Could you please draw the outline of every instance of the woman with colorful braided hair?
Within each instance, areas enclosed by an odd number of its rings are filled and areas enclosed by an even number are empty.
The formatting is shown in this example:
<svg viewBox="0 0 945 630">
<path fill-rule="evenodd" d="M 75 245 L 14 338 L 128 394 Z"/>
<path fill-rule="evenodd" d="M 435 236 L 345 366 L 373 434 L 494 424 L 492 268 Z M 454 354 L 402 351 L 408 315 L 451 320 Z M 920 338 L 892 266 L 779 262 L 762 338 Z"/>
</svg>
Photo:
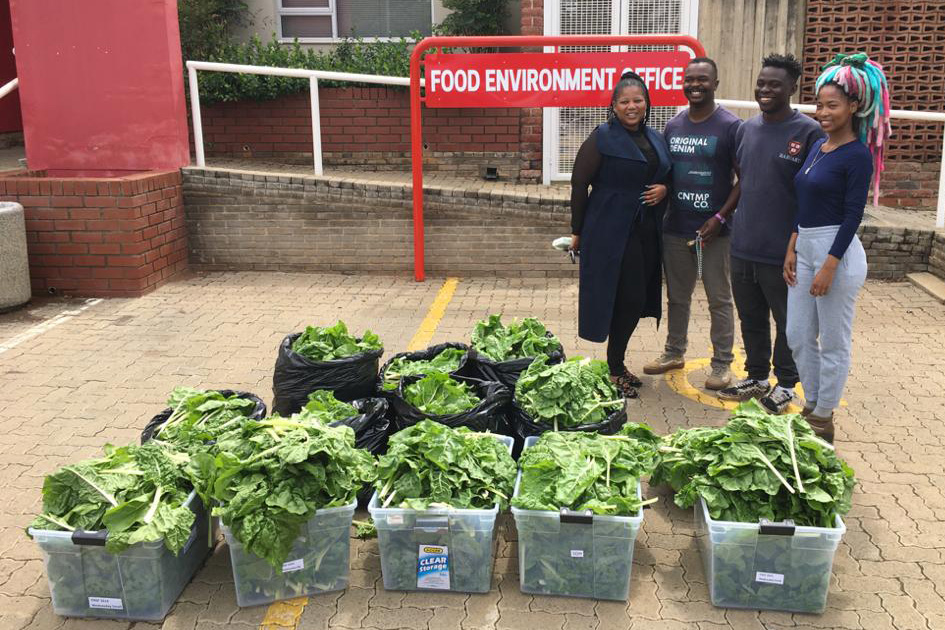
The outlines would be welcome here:
<svg viewBox="0 0 945 630">
<path fill-rule="evenodd" d="M 661 229 L 671 163 L 669 152 L 662 135 L 647 126 L 650 103 L 647 87 L 637 73 L 625 72 L 613 90 L 609 120 L 594 130 L 580 147 L 573 166 L 571 182 L 571 249 L 581 253 L 579 276 L 579 337 L 596 342 L 607 341 L 607 360 L 612 380 L 626 398 L 635 398 L 642 382 L 625 367 L 624 360 L 628 342 L 641 318 L 661 316 Z"/>
<path fill-rule="evenodd" d="M 839 402 L 850 368 L 852 329 L 856 297 L 866 278 L 867 266 L 865 253 L 856 233 L 863 216 L 871 179 L 874 175 L 874 195 L 878 194 L 879 178 L 883 168 L 885 141 L 889 134 L 889 92 L 882 66 L 860 53 L 852 55 L 839 55 L 824 68 L 815 85 L 817 103 L 815 116 L 828 136 L 813 146 L 795 180 L 798 202 L 797 222 L 786 253 L 783 274 L 788 285 L 787 336 L 805 393 L 805 406 L 802 413 L 817 434 L 832 443 L 834 432 L 833 413 Z"/>
</svg>

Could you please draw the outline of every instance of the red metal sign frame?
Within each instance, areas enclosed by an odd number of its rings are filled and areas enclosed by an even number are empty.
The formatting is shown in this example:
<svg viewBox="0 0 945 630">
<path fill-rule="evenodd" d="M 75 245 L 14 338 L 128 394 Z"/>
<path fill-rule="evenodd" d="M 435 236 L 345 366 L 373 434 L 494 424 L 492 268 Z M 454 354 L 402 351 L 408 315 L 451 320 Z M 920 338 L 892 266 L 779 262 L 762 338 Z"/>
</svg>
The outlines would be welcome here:
<svg viewBox="0 0 945 630">
<path fill-rule="evenodd" d="M 422 127 L 421 108 L 423 98 L 421 94 L 420 75 L 423 52 L 435 48 L 508 48 L 553 46 L 557 49 L 562 46 L 668 46 L 688 48 L 698 57 L 705 56 L 704 48 L 698 40 L 691 36 L 680 34 L 660 35 L 594 35 L 572 36 L 479 36 L 457 37 L 429 37 L 418 42 L 411 55 L 410 66 L 411 146 L 413 193 L 414 253 L 414 273 L 416 282 L 424 282 L 424 234 L 423 211 Z"/>
</svg>

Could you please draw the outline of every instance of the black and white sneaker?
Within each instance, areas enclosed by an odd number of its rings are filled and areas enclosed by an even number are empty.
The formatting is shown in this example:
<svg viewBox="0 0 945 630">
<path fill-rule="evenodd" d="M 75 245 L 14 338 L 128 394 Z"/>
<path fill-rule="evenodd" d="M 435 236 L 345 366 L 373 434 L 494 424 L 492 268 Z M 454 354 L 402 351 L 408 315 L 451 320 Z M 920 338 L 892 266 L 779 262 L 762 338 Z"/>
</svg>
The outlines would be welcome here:
<svg viewBox="0 0 945 630">
<path fill-rule="evenodd" d="M 768 394 L 761 398 L 759 402 L 772 414 L 782 414 L 795 397 L 794 389 L 790 389 L 777 385 Z"/>
<path fill-rule="evenodd" d="M 742 379 L 729 386 L 718 391 L 717 395 L 719 399 L 730 401 L 745 401 L 754 398 L 758 398 L 767 395 L 770 389 L 769 383 L 753 379 Z"/>
</svg>

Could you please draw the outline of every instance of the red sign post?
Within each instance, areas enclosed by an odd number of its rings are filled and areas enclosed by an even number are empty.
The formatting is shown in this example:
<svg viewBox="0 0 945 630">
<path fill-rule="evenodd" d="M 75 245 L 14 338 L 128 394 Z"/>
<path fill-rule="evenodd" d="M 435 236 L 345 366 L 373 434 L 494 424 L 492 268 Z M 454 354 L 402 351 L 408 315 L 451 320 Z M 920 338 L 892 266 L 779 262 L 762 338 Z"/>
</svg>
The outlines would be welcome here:
<svg viewBox="0 0 945 630">
<path fill-rule="evenodd" d="M 483 48 L 561 46 L 667 46 L 688 48 L 694 56 L 704 56 L 705 52 L 699 41 L 689 35 L 632 35 L 433 37 L 418 42 L 411 55 L 410 82 L 413 191 L 415 280 L 424 281 L 424 244 L 421 104 L 425 101 L 428 107 L 499 107 L 600 106 L 608 104 L 614 85 L 624 71 L 633 70 L 643 78 L 649 88 L 652 105 L 684 105 L 686 101 L 682 93 L 682 76 L 690 54 L 684 51 L 640 52 L 446 54 L 436 53 L 424 56 L 425 51 L 435 48 Z M 425 95 L 421 95 L 421 66 L 424 70 Z"/>
</svg>

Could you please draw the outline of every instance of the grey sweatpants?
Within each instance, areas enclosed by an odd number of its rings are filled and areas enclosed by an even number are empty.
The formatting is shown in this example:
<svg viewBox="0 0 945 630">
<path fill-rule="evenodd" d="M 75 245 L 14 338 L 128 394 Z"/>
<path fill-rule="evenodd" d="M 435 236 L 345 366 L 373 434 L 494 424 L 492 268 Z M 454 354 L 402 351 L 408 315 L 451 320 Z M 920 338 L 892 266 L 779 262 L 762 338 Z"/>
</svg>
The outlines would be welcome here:
<svg viewBox="0 0 945 630">
<path fill-rule="evenodd" d="M 730 278 L 730 237 L 723 236 L 713 239 L 703 250 L 703 270 L 702 281 L 709 304 L 710 320 L 710 337 L 713 347 L 712 366 L 726 368 L 733 362 L 734 322 L 734 311 Z M 667 287 L 668 310 L 667 339 L 664 352 L 669 356 L 683 357 L 687 349 L 688 328 L 692 296 L 697 280 L 697 259 L 693 249 L 687 247 L 687 239 L 663 233 L 664 265 Z"/>
<path fill-rule="evenodd" d="M 847 379 L 851 361 L 852 330 L 856 297 L 865 280 L 867 272 L 866 256 L 859 238 L 855 236 L 841 259 L 826 296 L 815 297 L 810 294 L 810 288 L 816 274 L 823 265 L 840 226 L 826 226 L 815 228 L 800 228 L 795 248 L 797 255 L 797 285 L 789 288 L 787 312 L 787 339 L 797 365 L 807 404 L 816 403 L 818 414 L 830 412 L 838 406 Z"/>
</svg>

